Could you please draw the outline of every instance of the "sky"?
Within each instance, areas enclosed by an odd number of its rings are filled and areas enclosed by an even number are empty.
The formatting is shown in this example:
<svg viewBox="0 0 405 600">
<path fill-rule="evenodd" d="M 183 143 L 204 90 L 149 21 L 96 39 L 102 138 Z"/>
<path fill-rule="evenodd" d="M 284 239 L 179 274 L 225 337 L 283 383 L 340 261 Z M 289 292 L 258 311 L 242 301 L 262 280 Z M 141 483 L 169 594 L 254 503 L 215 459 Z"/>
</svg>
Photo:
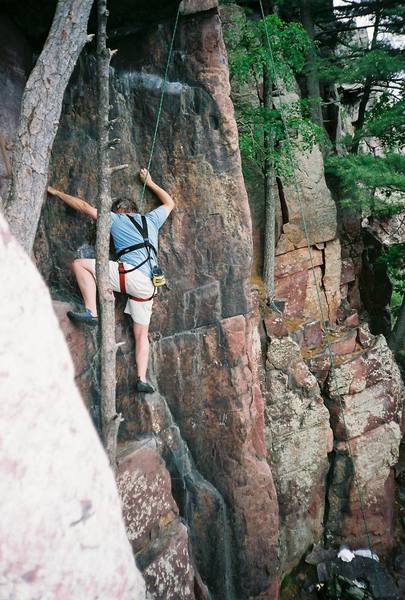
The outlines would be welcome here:
<svg viewBox="0 0 405 600">
<path fill-rule="evenodd" d="M 356 19 L 358 25 L 362 26 L 367 27 L 367 31 L 369 39 L 371 40 L 373 32 L 373 20 L 367 17 L 361 17 Z M 394 36 L 385 34 L 385 37 L 389 39 L 391 43 L 394 47 L 402 47 L 405 43 L 405 35 L 398 35 Z M 345 0 L 333 0 L 334 7 L 345 5 Z"/>
<path fill-rule="evenodd" d="M 373 21 L 367 17 L 361 17 L 356 19 L 357 24 L 361 26 L 367 27 L 367 32 L 370 40 L 372 37 L 372 31 Z M 344 0 L 333 0 L 333 3 L 334 7 L 340 6 L 345 4 Z"/>
</svg>

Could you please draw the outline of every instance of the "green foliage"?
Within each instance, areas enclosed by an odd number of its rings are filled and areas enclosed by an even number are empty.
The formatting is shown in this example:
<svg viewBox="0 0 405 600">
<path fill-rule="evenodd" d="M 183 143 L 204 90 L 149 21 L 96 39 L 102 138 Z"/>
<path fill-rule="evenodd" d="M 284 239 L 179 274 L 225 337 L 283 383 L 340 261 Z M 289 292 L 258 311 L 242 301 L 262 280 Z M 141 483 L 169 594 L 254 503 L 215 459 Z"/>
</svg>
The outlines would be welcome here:
<svg viewBox="0 0 405 600">
<path fill-rule="evenodd" d="M 350 46 L 346 45 L 345 50 L 331 57 L 319 59 L 318 66 L 320 77 L 325 81 L 331 83 L 350 84 L 363 83 L 368 77 L 376 85 L 387 84 L 400 73 L 403 68 L 404 62 L 404 52 L 400 49 L 394 48 L 385 42 L 380 41 L 375 48 L 368 50 L 361 46 L 351 44 Z"/>
<path fill-rule="evenodd" d="M 404 201 L 401 195 L 405 193 L 405 156 L 395 153 L 388 153 L 383 156 L 375 156 L 371 154 L 361 154 L 330 157 L 326 163 L 326 172 L 330 175 L 338 178 L 340 185 L 340 197 L 342 205 L 350 205 L 354 203 L 369 213 L 378 216 L 386 214 L 393 214 L 405 209 Z"/>
<path fill-rule="evenodd" d="M 378 99 L 374 106 L 369 112 L 364 131 L 364 135 L 377 137 L 381 142 L 385 150 L 392 151 L 403 151 L 405 144 L 405 93 L 400 97 L 393 97 L 385 91 Z"/>
<path fill-rule="evenodd" d="M 378 261 L 386 266 L 389 277 L 393 286 L 393 292 L 391 300 L 391 309 L 394 319 L 398 316 L 402 303 L 405 292 L 405 243 L 397 244 L 383 249 L 382 255 L 379 257 Z"/>
<path fill-rule="evenodd" d="M 311 41 L 302 26 L 297 22 L 286 23 L 275 15 L 269 15 L 264 19 L 256 20 L 244 14 L 233 20 L 233 26 L 225 32 L 234 102 L 240 137 L 240 145 L 245 175 L 250 176 L 249 163 L 257 166 L 264 172 L 266 164 L 271 163 L 276 176 L 290 177 L 293 170 L 288 154 L 285 131 L 282 116 L 287 125 L 292 142 L 302 151 L 309 150 L 324 139 L 323 130 L 311 121 L 308 101 L 297 99 L 295 93 L 292 99 L 284 100 L 279 96 L 271 108 L 266 107 L 263 96 L 263 78 L 266 71 L 276 89 L 282 86 L 285 98 L 290 91 L 295 92 L 295 75 L 304 69 L 306 54 L 311 47 Z M 267 33 L 271 41 L 271 51 L 268 44 Z M 271 143 L 265 144 L 266 133 Z"/>
</svg>

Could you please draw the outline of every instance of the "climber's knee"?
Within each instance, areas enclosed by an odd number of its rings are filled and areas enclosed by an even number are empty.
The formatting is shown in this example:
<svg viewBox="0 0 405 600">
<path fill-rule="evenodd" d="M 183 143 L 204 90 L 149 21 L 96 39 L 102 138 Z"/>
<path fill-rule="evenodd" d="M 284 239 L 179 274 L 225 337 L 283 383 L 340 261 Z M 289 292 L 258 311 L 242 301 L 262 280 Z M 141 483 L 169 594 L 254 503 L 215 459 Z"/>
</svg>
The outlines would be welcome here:
<svg viewBox="0 0 405 600">
<path fill-rule="evenodd" d="M 142 325 L 138 323 L 134 322 L 133 325 L 134 336 L 135 338 L 135 342 L 143 341 L 148 339 L 148 335 L 149 325 Z"/>
<path fill-rule="evenodd" d="M 86 259 L 80 258 L 82 259 L 75 259 L 71 264 L 71 268 L 74 273 L 76 273 L 81 270 L 84 269 L 95 275 L 95 259 Z"/>
</svg>

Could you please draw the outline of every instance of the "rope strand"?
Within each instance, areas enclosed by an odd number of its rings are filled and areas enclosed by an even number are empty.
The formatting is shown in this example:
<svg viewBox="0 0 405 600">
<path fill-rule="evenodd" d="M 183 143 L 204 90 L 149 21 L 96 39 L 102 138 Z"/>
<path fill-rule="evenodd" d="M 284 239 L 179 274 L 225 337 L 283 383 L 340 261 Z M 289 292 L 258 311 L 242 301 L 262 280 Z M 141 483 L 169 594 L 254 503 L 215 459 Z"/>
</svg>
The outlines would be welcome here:
<svg viewBox="0 0 405 600">
<path fill-rule="evenodd" d="M 174 26 L 165 70 L 157 116 L 155 126 L 149 158 L 147 168 L 149 174 L 154 153 L 162 112 L 164 99 L 166 91 L 166 86 L 168 77 L 168 73 L 173 53 L 174 46 L 174 42 L 179 22 L 181 3 L 179 3 Z M 139 210 L 143 215 L 144 209 L 144 202 L 146 187 L 146 178 L 142 190 L 141 197 L 139 203 Z"/>
</svg>

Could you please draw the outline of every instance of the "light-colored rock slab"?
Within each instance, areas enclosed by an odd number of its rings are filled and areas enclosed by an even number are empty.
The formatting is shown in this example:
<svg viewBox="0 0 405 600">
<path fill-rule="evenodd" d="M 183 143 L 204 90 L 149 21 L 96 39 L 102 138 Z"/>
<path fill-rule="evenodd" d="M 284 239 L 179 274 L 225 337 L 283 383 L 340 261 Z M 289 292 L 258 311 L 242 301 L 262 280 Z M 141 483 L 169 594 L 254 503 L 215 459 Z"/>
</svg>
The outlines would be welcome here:
<svg viewBox="0 0 405 600">
<path fill-rule="evenodd" d="M 17 244 L 0 215 L 0 276 L 2 283 L 2 300 L 0 304 L 0 392 L 3 401 L 0 416 L 1 439 L 0 450 L 0 492 L 2 511 L 0 538 L 2 557 L 0 564 L 0 600 L 30 600 L 37 598 L 52 600 L 70 598 L 91 600 L 113 598 L 117 600 L 140 600 L 145 597 L 144 582 L 135 566 L 130 545 L 127 539 L 114 478 L 105 454 L 75 385 L 72 361 L 52 307 L 49 292 L 31 261 Z"/>
</svg>

